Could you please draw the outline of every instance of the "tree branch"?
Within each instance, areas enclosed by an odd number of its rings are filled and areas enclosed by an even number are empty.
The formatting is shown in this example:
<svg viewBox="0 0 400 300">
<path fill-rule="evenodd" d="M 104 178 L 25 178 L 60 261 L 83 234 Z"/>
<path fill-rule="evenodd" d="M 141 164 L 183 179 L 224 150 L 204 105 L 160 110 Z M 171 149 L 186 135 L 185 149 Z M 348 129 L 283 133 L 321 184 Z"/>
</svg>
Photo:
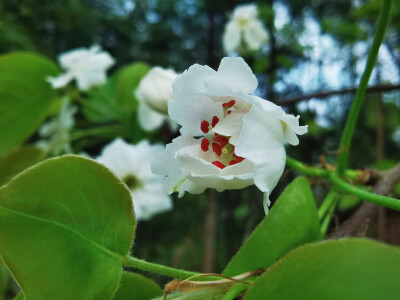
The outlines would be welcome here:
<svg viewBox="0 0 400 300">
<path fill-rule="evenodd" d="M 319 92 L 286 99 L 274 101 L 278 104 L 282 106 L 290 106 L 302 101 L 311 99 L 316 98 L 325 98 L 336 95 L 342 95 L 348 93 L 355 93 L 358 88 L 354 87 L 352 88 L 344 88 L 344 89 L 325 92 Z M 390 91 L 400 89 L 400 84 L 382 84 L 378 85 L 367 87 L 367 93 L 381 93 Z"/>
<path fill-rule="evenodd" d="M 371 219 L 375 216 L 380 206 L 369 202 L 364 202 L 358 210 L 347 220 L 328 237 L 331 238 L 339 238 L 347 236 L 359 236 L 364 234 Z M 400 181 L 400 162 L 394 167 L 387 171 L 381 172 L 378 180 L 374 186 L 373 192 L 377 194 L 384 195 L 389 194 L 392 190 L 396 183 Z"/>
</svg>

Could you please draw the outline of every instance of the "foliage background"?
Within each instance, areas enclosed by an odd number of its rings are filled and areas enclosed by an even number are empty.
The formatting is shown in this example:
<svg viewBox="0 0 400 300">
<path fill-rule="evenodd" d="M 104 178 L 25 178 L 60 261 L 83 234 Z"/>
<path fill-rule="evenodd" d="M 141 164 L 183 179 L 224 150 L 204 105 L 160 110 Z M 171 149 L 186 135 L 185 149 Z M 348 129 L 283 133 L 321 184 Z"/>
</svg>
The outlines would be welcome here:
<svg viewBox="0 0 400 300">
<path fill-rule="evenodd" d="M 117 60 L 114 70 L 131 62 L 139 61 L 183 71 L 194 63 L 207 64 L 216 68 L 223 54 L 221 40 L 224 26 L 233 8 L 244 1 L 174 0 L 139 0 L 101 1 L 65 0 L 49 1 L 18 0 L 0 2 L 0 53 L 20 50 L 37 52 L 54 59 L 62 51 L 98 43 Z M 305 94 L 357 86 L 364 65 L 379 11 L 380 0 L 356 1 L 267 0 L 258 2 L 261 18 L 270 34 L 269 44 L 258 53 L 249 53 L 245 58 L 257 74 L 260 83 L 259 94 L 276 103 Z M 204 266 L 204 237 L 211 233 L 205 231 L 204 221 L 207 210 L 207 194 L 198 196 L 188 195 L 181 199 L 174 198 L 174 211 L 154 217 L 150 222 L 139 222 L 135 239 L 134 254 L 138 257 L 184 269 L 201 270 Z M 387 93 L 369 93 L 358 124 L 350 158 L 350 167 L 355 168 L 376 167 L 384 170 L 400 160 L 400 93 L 395 90 Z M 333 160 L 353 94 L 348 93 L 325 98 L 319 97 L 285 106 L 289 112 L 301 115 L 301 124 L 309 124 L 309 133 L 301 138 L 300 146 L 287 148 L 289 155 L 306 163 L 318 164 L 323 154 L 328 163 Z M 244 190 L 230 191 L 217 195 L 214 271 L 220 272 L 242 243 L 263 217 L 262 196 L 253 186 Z M 392 12 L 392 20 L 376 66 L 369 85 L 400 84 L 400 22 L 400 4 L 395 0 Z M 375 220 L 367 234 L 371 237 L 400 246 L 400 217 L 386 208 L 385 213 Z M 288 170 L 273 193 L 273 201 L 296 174 Z M 94 144 L 81 146 L 93 156 L 99 153 L 102 146 L 112 139 L 100 139 Z M 154 141 L 168 142 L 173 136 L 166 130 L 147 136 Z M 335 213 L 336 224 L 350 215 L 356 207 Z M 313 187 L 318 202 L 327 192 L 323 184 Z M 132 141 L 141 137 L 132 135 Z M 140 130 L 133 125 L 132 131 Z"/>
</svg>

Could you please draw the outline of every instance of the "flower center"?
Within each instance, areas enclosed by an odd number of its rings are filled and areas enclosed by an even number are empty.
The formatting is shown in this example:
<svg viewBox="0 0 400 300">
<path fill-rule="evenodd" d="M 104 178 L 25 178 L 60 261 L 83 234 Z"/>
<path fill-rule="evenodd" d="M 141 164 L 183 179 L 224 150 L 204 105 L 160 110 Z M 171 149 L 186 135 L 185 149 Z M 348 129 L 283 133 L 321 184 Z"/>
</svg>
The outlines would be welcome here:
<svg viewBox="0 0 400 300">
<path fill-rule="evenodd" d="M 243 161 L 245 158 L 237 156 L 234 151 L 235 147 L 229 143 L 229 136 L 225 136 L 215 133 L 215 134 L 209 131 L 213 128 L 218 124 L 219 120 L 218 116 L 213 116 L 211 121 L 211 125 L 207 120 L 203 120 L 200 125 L 200 128 L 203 133 L 208 135 L 202 139 L 201 144 L 201 149 L 205 152 L 210 151 L 214 152 L 218 159 L 211 163 L 222 170 L 229 165 L 234 165 Z M 236 101 L 232 99 L 222 104 L 224 112 L 224 117 L 230 114 L 234 109 Z"/>
<path fill-rule="evenodd" d="M 129 190 L 133 191 L 138 189 L 142 187 L 142 182 L 136 176 L 132 174 L 128 174 L 122 178 L 122 181 L 126 184 L 129 189 Z"/>
</svg>

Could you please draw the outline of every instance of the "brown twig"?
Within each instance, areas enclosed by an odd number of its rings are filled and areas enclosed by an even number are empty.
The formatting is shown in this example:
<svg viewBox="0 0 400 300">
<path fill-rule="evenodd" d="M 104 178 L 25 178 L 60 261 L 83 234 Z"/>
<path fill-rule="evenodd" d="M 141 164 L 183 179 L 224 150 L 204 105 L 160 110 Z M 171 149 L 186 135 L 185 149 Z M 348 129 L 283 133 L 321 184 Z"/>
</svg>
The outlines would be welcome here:
<svg viewBox="0 0 400 300">
<path fill-rule="evenodd" d="M 205 273 L 213 272 L 214 268 L 215 252 L 215 242 L 216 220 L 216 190 L 212 189 L 209 189 L 208 194 L 206 213 L 204 227 L 204 254 L 203 259 L 202 272 Z"/>
<path fill-rule="evenodd" d="M 360 236 L 364 235 L 372 218 L 374 217 L 378 210 L 379 206 L 369 202 L 364 202 L 358 210 L 346 221 L 329 236 L 329 238 L 339 238 L 349 236 Z M 400 181 L 400 162 L 394 167 L 387 171 L 381 172 L 378 180 L 374 186 L 373 191 L 374 193 L 382 195 L 386 195 L 391 192 L 396 183 Z"/>
<path fill-rule="evenodd" d="M 344 89 L 325 92 L 319 92 L 286 99 L 282 100 L 277 100 L 274 102 L 282 106 L 289 106 L 305 100 L 309 100 L 315 98 L 325 98 L 336 95 L 342 95 L 348 93 L 356 93 L 357 87 L 351 88 L 344 88 Z M 381 84 L 379 85 L 371 86 L 367 88 L 367 92 L 372 93 L 380 93 L 400 89 L 400 84 L 394 84 L 396 85 L 388 84 Z"/>
</svg>

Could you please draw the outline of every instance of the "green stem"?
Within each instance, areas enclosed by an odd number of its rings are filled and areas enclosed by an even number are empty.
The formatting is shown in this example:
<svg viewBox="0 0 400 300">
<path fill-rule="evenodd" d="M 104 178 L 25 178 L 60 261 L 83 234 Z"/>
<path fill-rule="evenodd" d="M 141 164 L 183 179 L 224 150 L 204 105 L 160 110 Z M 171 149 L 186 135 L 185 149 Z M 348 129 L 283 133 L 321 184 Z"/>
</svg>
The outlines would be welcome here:
<svg viewBox="0 0 400 300">
<path fill-rule="evenodd" d="M 311 167 L 306 165 L 299 161 L 289 157 L 287 157 L 286 160 L 287 165 L 295 170 L 308 176 L 327 178 L 329 174 L 328 170 L 316 167 Z M 362 172 L 363 171 L 355 170 L 346 170 L 345 174 L 345 178 L 346 177 L 350 179 L 356 179 Z"/>
<path fill-rule="evenodd" d="M 150 262 L 136 258 L 131 256 L 126 256 L 125 266 L 131 267 L 145 271 L 147 271 L 167 276 L 174 278 L 185 279 L 200 274 L 200 273 L 178 269 Z"/>
<path fill-rule="evenodd" d="M 348 158 L 352 137 L 354 133 L 355 127 L 361 107 L 363 102 L 370 77 L 373 69 L 376 63 L 380 45 L 382 44 L 389 20 L 390 11 L 392 0 L 382 0 L 382 3 L 376 31 L 372 45 L 369 54 L 364 72 L 362 76 L 353 102 L 350 110 L 342 136 L 339 149 L 342 151 L 338 157 L 338 166 L 337 170 L 339 175 L 343 175 L 347 167 Z"/>
<path fill-rule="evenodd" d="M 324 169 L 315 167 L 310 167 L 305 165 L 301 162 L 287 156 L 286 161 L 287 165 L 292 168 L 308 176 L 323 177 L 327 177 L 328 175 L 328 171 Z"/>
<path fill-rule="evenodd" d="M 244 291 L 249 288 L 249 285 L 244 283 L 238 283 L 231 287 L 223 297 L 222 300 L 233 300 L 240 294 Z"/>
<path fill-rule="evenodd" d="M 333 213 L 334 213 L 337 201 L 337 197 L 333 197 L 333 201 L 327 212 L 327 213 L 321 224 L 321 237 L 324 238 L 325 236 L 332 218 Z"/>
<path fill-rule="evenodd" d="M 383 206 L 396 210 L 400 211 L 400 200 L 393 198 L 371 193 L 351 185 L 346 182 L 339 177 L 336 172 L 329 172 L 329 179 L 333 182 L 335 186 L 348 193 L 356 196 L 364 200 Z"/>
<path fill-rule="evenodd" d="M 318 210 L 318 217 L 321 222 L 327 213 L 334 202 L 337 195 L 337 194 L 336 190 L 332 189 L 330 189 L 328 193 Z"/>
</svg>

